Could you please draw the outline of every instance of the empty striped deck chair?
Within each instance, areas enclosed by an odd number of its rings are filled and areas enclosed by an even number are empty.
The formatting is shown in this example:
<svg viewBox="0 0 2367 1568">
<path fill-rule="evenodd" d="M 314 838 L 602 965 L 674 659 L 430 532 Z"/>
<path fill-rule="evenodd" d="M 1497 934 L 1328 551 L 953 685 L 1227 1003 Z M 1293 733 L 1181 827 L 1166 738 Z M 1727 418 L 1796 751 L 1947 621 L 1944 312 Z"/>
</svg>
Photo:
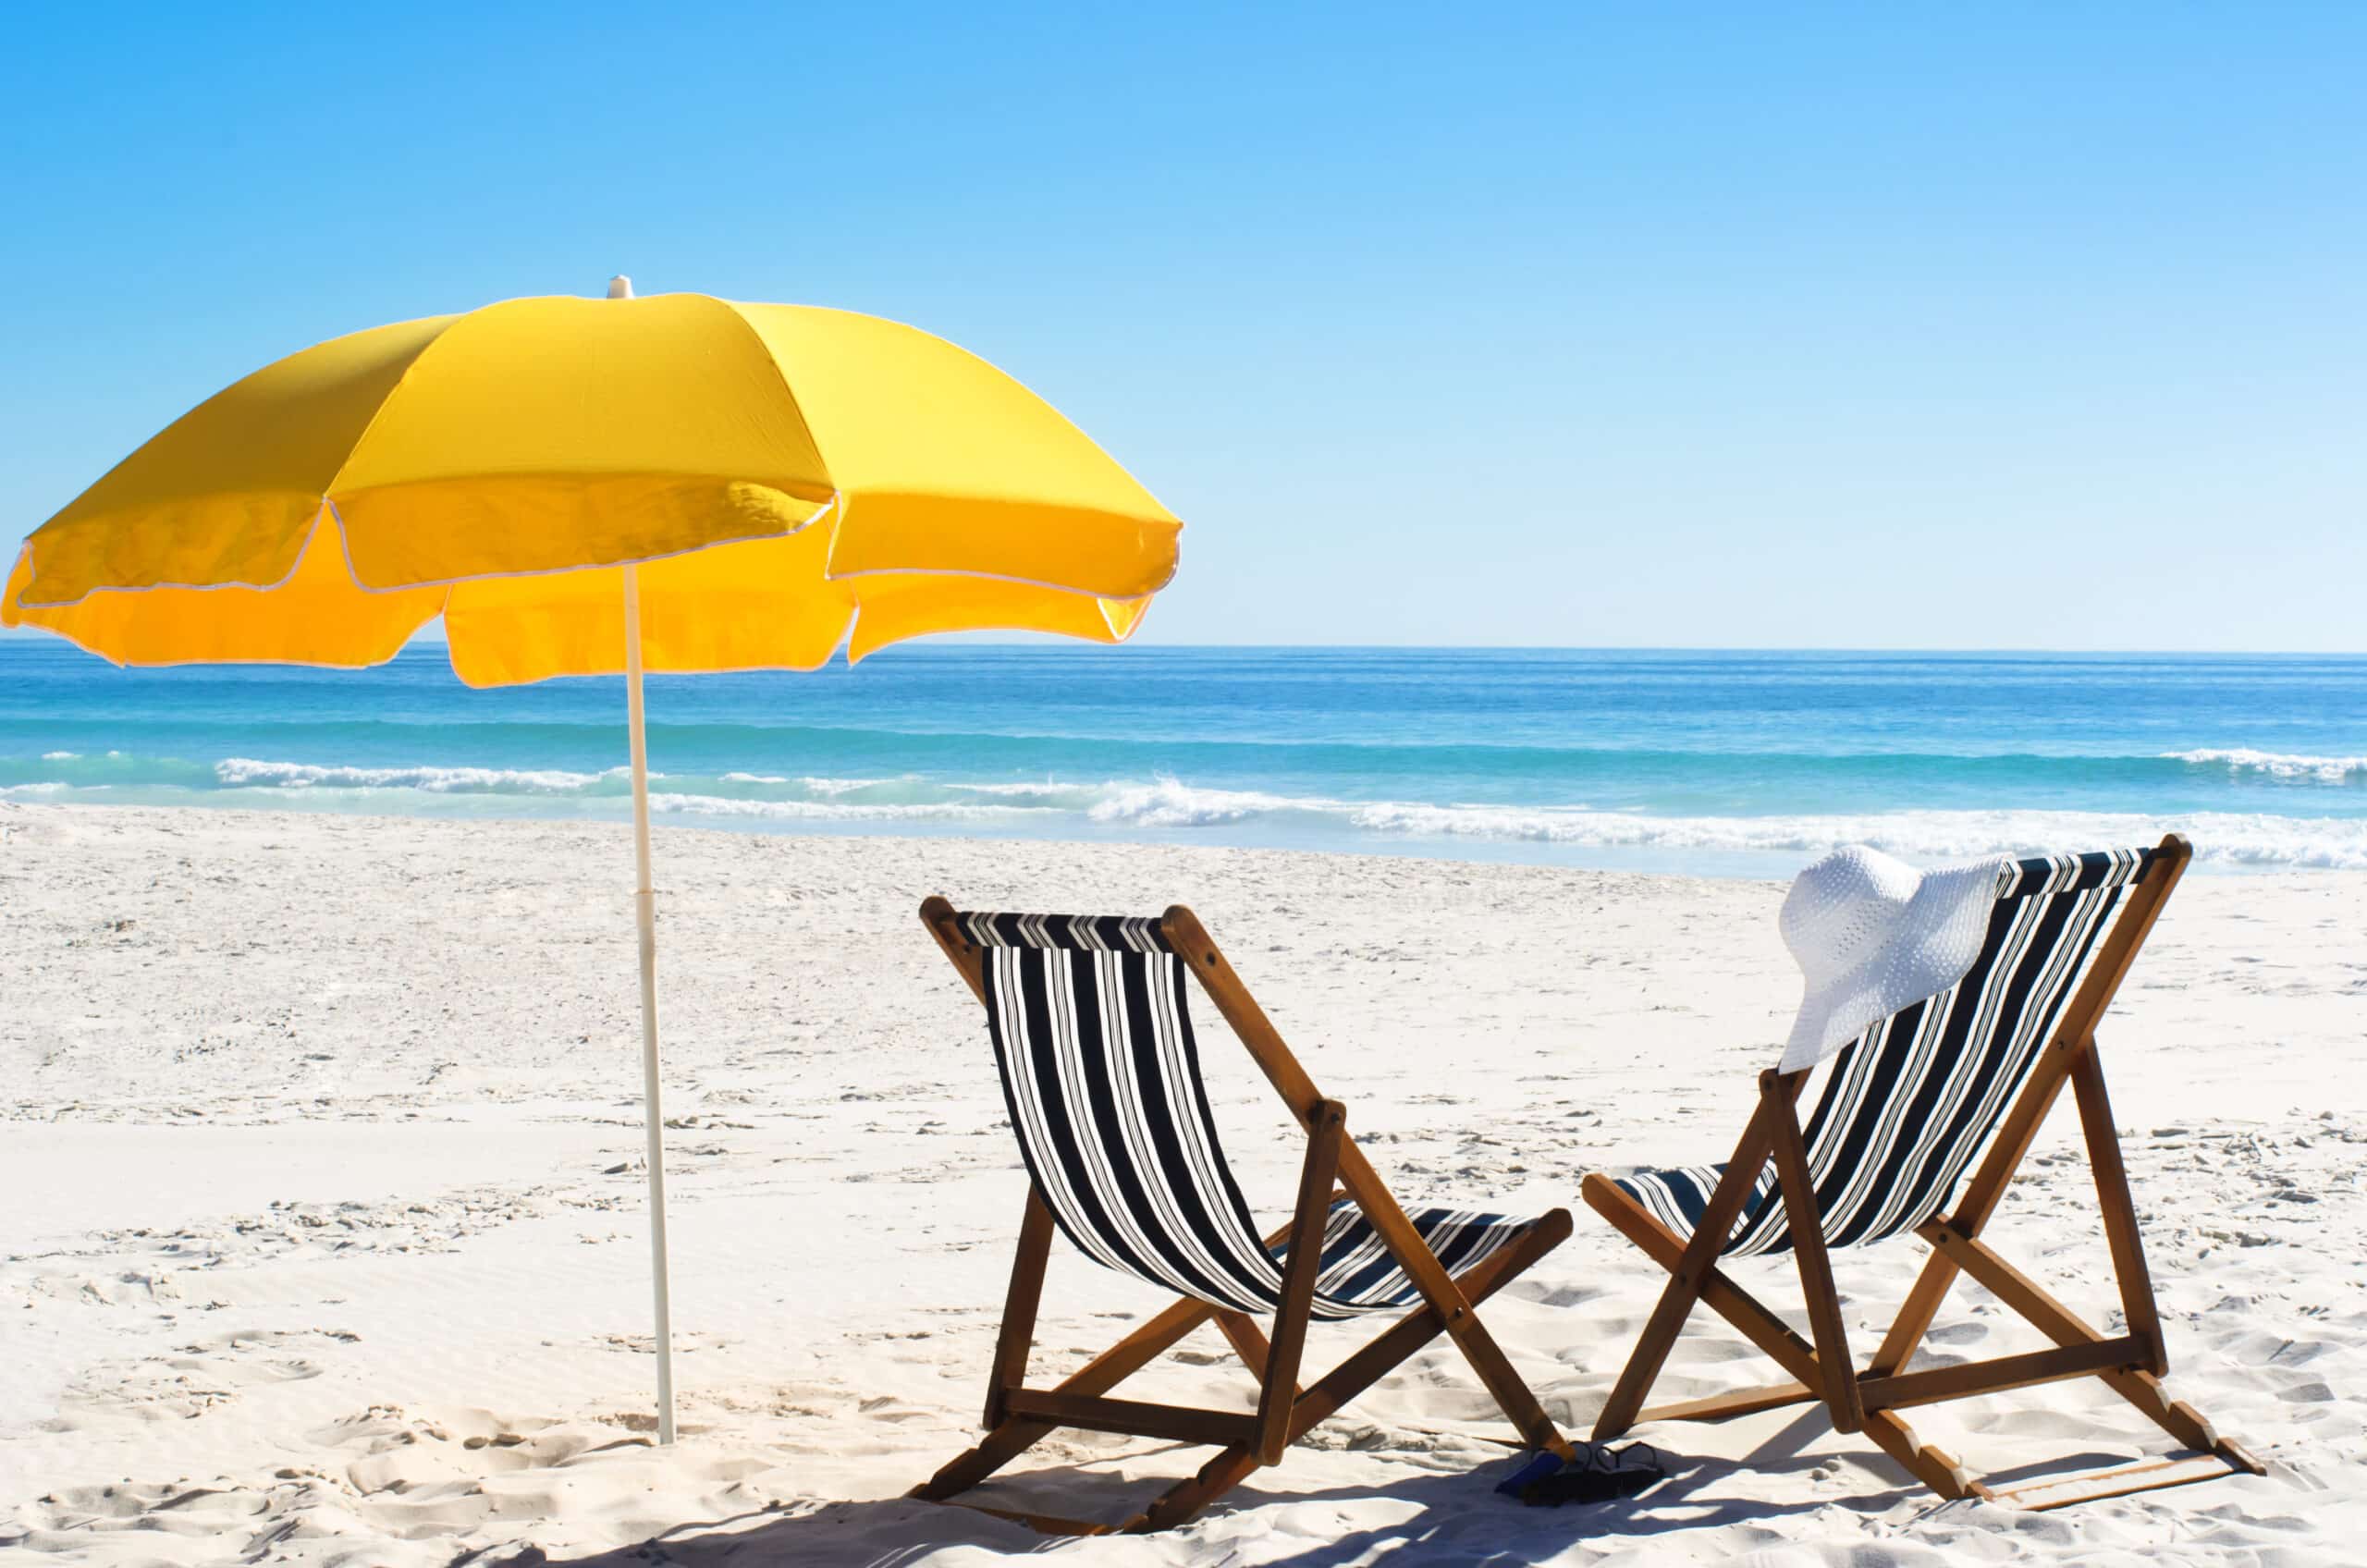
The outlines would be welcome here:
<svg viewBox="0 0 2367 1568">
<path fill-rule="evenodd" d="M 1804 1132 L 1797 1112 L 1809 1072 L 1762 1073 L 1757 1108 L 1727 1164 L 1586 1178 L 1585 1199 L 1673 1275 L 1594 1430 L 1600 1439 L 1643 1419 L 1719 1419 L 1821 1399 L 1838 1431 L 1861 1431 L 1935 1492 L 2042 1508 L 2260 1469 L 2259 1462 L 2163 1389 L 2166 1351 L 2099 1060 L 2095 1029 L 2192 853 L 2175 834 L 2154 848 L 2024 860 L 2005 868 L 1981 955 L 1955 986 L 1878 1022 L 1835 1057 Z M 1898 1410 L 2089 1375 L 2102 1378 L 2189 1452 L 2096 1476 L 2059 1477 L 1997 1491 L 1976 1480 L 1950 1455 L 1916 1439 Z M 2108 1337 L 2072 1312 L 1981 1239 L 2037 1130 L 2067 1082 L 2075 1093 L 2126 1324 Z M 1704 1301 L 1781 1365 L 1791 1382 L 1648 1410 L 1642 1404 L 1695 1301 Z M 1829 1248 L 1878 1244 L 1912 1232 L 1934 1249 L 1883 1342 L 1862 1371 L 1853 1363 L 1830 1267 Z M 2052 1348 L 1917 1370 L 1908 1366 L 1958 1272 L 1969 1275 L 2054 1341 Z M 1809 1344 L 1732 1280 L 1721 1260 L 1787 1251 L 1794 1253 L 1815 1342 Z"/>
<path fill-rule="evenodd" d="M 1154 919 L 958 913 L 940 897 L 922 905 L 922 919 L 984 1006 L 1007 1106 L 1031 1182 L 985 1405 L 986 1436 L 913 1494 L 951 1501 L 1060 1427 L 1215 1445 L 1218 1457 L 1122 1524 L 1102 1525 L 1032 1513 L 1008 1513 L 1042 1530 L 1073 1533 L 1162 1530 L 1187 1520 L 1443 1331 L 1451 1337 L 1528 1446 L 1572 1452 L 1473 1309 L 1571 1233 L 1566 1209 L 1524 1219 L 1447 1207 L 1402 1209 L 1345 1131 L 1343 1106 L 1322 1097 L 1196 918 L 1181 905 Z M 1294 1215 L 1287 1227 L 1262 1238 L 1226 1162 L 1205 1090 L 1188 1002 L 1190 973 L 1308 1135 Z M 1041 1390 L 1025 1384 L 1038 1299 L 1055 1230 L 1095 1262 L 1175 1292 L 1180 1299 L 1062 1382 Z M 1255 1414 L 1112 1399 L 1110 1390 L 1194 1330 L 1213 1323 L 1258 1384 Z M 1380 1336 L 1302 1390 L 1297 1375 L 1310 1321 L 1393 1315 Z"/>
</svg>

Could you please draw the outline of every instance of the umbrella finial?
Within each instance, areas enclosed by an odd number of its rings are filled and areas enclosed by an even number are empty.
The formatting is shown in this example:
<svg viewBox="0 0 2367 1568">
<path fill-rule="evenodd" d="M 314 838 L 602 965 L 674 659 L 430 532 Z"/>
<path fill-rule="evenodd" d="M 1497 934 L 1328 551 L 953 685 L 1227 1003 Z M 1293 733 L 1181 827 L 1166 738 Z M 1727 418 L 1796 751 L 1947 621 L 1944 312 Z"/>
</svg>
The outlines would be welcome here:
<svg viewBox="0 0 2367 1568">
<path fill-rule="evenodd" d="M 613 300 L 634 298 L 632 279 L 626 275 L 618 275 L 611 277 L 607 286 L 607 297 Z"/>
</svg>

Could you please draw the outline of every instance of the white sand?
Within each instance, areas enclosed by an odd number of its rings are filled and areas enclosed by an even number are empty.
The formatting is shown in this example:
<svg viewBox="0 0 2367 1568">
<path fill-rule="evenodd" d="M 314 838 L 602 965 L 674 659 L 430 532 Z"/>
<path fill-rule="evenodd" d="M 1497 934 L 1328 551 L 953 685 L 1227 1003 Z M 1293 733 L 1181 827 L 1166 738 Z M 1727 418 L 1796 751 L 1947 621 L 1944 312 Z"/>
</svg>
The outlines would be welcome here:
<svg viewBox="0 0 2367 1568">
<path fill-rule="evenodd" d="M 1200 911 L 1400 1193 L 1573 1207 L 1578 1234 L 1488 1312 L 1556 1417 L 1583 1431 L 1657 1292 L 1656 1272 L 1576 1200 L 1579 1177 L 1599 1164 L 1723 1158 L 1781 1035 L 1797 986 L 1773 931 L 1776 886 L 1223 850 L 659 834 L 682 1443 L 668 1453 L 647 1444 L 650 1375 L 627 838 L 617 828 L 0 805 L 0 1554 L 92 1562 L 975 1563 L 1044 1549 L 1017 1525 L 897 1497 L 970 1441 L 1024 1187 L 975 1011 L 912 915 L 931 890 L 976 905 Z M 2367 1137 L 2367 877 L 2189 877 L 2136 972 L 2104 1041 L 2171 1342 L 2173 1389 L 2270 1460 L 2272 1473 L 2039 1515 L 1932 1500 L 1870 1448 L 1800 1411 L 1639 1434 L 1702 1463 L 1642 1504 L 1526 1511 L 1492 1495 L 1504 1427 L 1452 1350 L 1431 1349 L 1189 1529 L 1061 1547 L 1082 1561 L 1347 1568 L 1363 1562 L 2358 1562 L 2367 1533 L 2367 1211 L 2360 1157 Z M 2153 1427 L 2093 1382 L 1917 1413 L 1916 1426 L 1982 1474 L 2098 1464 L 2164 1446 Z M 2000 1243 L 2097 1319 L 2112 1302 L 2085 1170 L 2061 1111 L 1996 1230 Z M 1001 1498 L 1112 1516 L 1192 1456 L 1081 1435 L 1036 1450 Z M 1281 1213 L 1299 1158 L 1275 1104 L 1204 1008 L 1204 1047 L 1234 1153 L 1262 1214 Z M 1161 1303 L 1064 1250 L 1056 1254 L 1036 1366 L 1057 1374 Z M 1664 1398 L 1767 1380 L 1773 1370 L 1699 1312 L 1661 1385 Z M 1869 1348 L 1923 1250 L 1904 1241 L 1839 1259 L 1852 1329 Z M 1975 1289 L 1958 1288 L 1930 1349 L 1965 1358 L 2038 1343 Z M 1211 1335 L 1156 1369 L 1147 1388 L 1244 1404 L 1249 1386 Z M 1784 1260 L 1740 1265 L 1745 1283 L 1796 1303 Z M 1354 1328 L 1318 1329 L 1311 1356 L 1339 1354 Z"/>
</svg>

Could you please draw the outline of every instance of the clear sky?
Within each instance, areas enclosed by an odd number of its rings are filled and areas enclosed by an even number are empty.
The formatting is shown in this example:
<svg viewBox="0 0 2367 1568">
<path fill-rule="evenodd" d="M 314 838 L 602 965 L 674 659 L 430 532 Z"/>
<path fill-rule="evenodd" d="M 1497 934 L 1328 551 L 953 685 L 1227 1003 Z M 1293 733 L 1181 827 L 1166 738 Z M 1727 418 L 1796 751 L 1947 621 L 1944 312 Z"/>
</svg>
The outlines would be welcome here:
<svg viewBox="0 0 2367 1568">
<path fill-rule="evenodd" d="M 2367 649 L 2367 6 L 2140 4 L 1218 7 L 559 6 L 33 6 L 12 12 L 0 58 L 0 543 L 31 529 L 156 428 L 245 371 L 325 336 L 519 294 L 597 291 L 619 270 L 641 288 L 840 305 L 912 321 L 985 353 L 1069 412 L 1187 521 L 1183 572 L 1144 632 L 1164 642 Z"/>
</svg>

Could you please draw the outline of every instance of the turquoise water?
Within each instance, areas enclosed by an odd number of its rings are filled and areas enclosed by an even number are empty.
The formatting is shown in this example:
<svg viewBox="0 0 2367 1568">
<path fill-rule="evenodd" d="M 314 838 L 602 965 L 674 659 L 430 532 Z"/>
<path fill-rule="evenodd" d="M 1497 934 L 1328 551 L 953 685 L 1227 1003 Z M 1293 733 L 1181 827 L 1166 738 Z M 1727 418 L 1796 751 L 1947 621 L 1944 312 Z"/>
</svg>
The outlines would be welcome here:
<svg viewBox="0 0 2367 1568">
<path fill-rule="evenodd" d="M 2367 868 L 2367 657 L 1839 654 L 923 645 L 812 674 L 652 679 L 648 697 L 655 803 L 662 821 L 770 831 L 1000 834 L 1355 850 L 1777 876 L 1834 843 L 1866 840 L 1914 858 L 2093 845 L 2187 831 L 2207 866 Z M 622 683 L 577 680 L 484 693 L 460 686 L 433 645 L 362 673 L 264 668 L 122 671 L 57 643 L 0 639 L 0 800 L 246 806 L 450 816 L 622 817 L 627 808 Z"/>
</svg>

